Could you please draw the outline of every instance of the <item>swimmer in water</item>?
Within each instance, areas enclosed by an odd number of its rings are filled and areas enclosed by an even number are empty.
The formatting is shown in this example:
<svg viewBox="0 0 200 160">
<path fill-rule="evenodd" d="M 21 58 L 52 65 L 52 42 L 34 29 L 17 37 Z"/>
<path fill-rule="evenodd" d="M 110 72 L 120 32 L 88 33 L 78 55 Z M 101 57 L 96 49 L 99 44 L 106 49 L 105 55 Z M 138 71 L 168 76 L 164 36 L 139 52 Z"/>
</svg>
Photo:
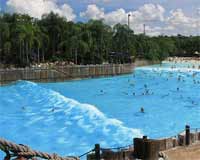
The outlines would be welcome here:
<svg viewBox="0 0 200 160">
<path fill-rule="evenodd" d="M 126 92 L 122 92 L 123 94 L 128 95 L 128 93 Z"/>
<path fill-rule="evenodd" d="M 144 109 L 145 108 L 141 107 L 140 112 L 143 113 L 144 113 Z"/>
<path fill-rule="evenodd" d="M 193 100 L 192 102 L 193 106 L 195 104 Z"/>
<path fill-rule="evenodd" d="M 149 90 L 147 88 L 145 91 L 145 95 L 149 95 Z"/>
</svg>

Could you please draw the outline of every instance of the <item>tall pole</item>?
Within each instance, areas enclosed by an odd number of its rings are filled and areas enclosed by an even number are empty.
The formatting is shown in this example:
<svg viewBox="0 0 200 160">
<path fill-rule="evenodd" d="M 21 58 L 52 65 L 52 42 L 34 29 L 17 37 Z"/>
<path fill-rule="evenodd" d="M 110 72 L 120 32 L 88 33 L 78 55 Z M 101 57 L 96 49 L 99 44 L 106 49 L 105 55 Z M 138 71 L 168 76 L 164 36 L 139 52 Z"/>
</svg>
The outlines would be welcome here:
<svg viewBox="0 0 200 160">
<path fill-rule="evenodd" d="M 132 15 L 128 14 L 128 26 L 130 30 L 130 16 Z"/>
<path fill-rule="evenodd" d="M 128 14 L 128 33 L 127 46 L 127 53 L 129 53 L 129 46 L 128 48 L 129 44 L 130 32 L 130 16 L 132 15 Z"/>
<path fill-rule="evenodd" d="M 198 33 L 197 34 L 199 43 L 198 48 L 198 53 L 200 53 L 200 8 L 198 8 L 197 11 L 197 17 L 198 15 L 197 23 Z"/>
<path fill-rule="evenodd" d="M 197 24 L 198 32 L 198 36 L 200 36 L 200 8 L 198 8 L 197 11 L 197 17 L 198 15 Z"/>
<path fill-rule="evenodd" d="M 191 126 L 187 125 L 185 127 L 185 144 L 186 146 L 190 145 L 190 127 Z"/>
<path fill-rule="evenodd" d="M 146 35 L 146 24 L 143 24 L 143 34 Z"/>
</svg>

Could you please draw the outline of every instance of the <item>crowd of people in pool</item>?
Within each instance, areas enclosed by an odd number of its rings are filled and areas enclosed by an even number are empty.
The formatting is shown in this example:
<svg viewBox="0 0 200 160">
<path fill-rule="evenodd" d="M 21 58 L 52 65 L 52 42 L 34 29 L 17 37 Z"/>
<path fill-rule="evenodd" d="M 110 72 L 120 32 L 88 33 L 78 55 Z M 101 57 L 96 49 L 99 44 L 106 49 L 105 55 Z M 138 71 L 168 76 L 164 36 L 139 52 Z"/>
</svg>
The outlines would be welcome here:
<svg viewBox="0 0 200 160">
<path fill-rule="evenodd" d="M 200 59 L 200 57 L 169 57 L 169 59 L 168 57 L 166 61 L 172 62 L 176 62 L 174 63 L 178 62 L 183 63 L 181 62 L 186 62 L 199 61 Z"/>
<path fill-rule="evenodd" d="M 154 95 L 154 93 L 149 87 L 147 84 L 144 84 L 143 89 L 142 87 L 143 92 L 137 95 L 136 92 L 132 92 L 132 95 L 135 96 L 145 96 Z M 174 63 L 170 68 L 173 70 L 178 68 L 177 67 L 176 64 L 180 62 L 189 62 L 190 60 L 189 58 L 185 58 L 177 59 L 176 58 L 173 60 L 172 59 L 169 61 L 173 61 Z M 189 73 L 193 72 L 192 74 L 188 74 L 187 76 L 192 78 L 193 80 L 193 84 L 200 84 L 200 80 L 197 80 L 195 79 L 200 72 L 196 72 L 196 71 L 189 70 Z M 200 70 L 200 65 L 196 65 L 192 64 L 187 66 L 188 69 L 196 69 Z M 153 72 L 161 77 L 163 73 L 161 72 L 160 72 L 159 68 L 156 68 L 152 69 Z M 180 82 L 185 82 L 186 80 L 180 75 L 177 76 L 177 81 Z M 174 77 L 173 72 L 169 72 L 166 80 L 167 81 L 171 80 L 169 79 L 173 77 Z M 189 99 L 192 105 L 197 105 L 198 103 L 193 100 L 192 99 L 191 97 L 187 97 L 188 101 Z M 135 83 L 129 79 L 128 78 L 128 82 L 131 87 L 134 87 L 135 85 Z M 176 92 L 180 92 L 181 90 L 181 84 L 176 88 Z M 170 94 L 171 93 L 166 93 L 166 94 L 161 96 L 161 98 L 165 98 L 169 96 Z M 141 113 L 145 113 L 144 107 L 141 107 L 140 110 Z M 106 92 L 102 90 L 100 90 L 100 95 L 104 95 Z M 181 93 L 180 97 L 182 100 L 184 98 L 182 94 Z M 136 76 L 134 72 L 133 74 L 133 78 L 137 77 Z M 123 94 L 128 95 L 130 95 L 126 92 L 123 92 Z M 181 70 L 175 70 L 179 73 L 181 73 Z M 145 72 L 142 73 L 145 75 L 147 75 L 147 73 Z"/>
<path fill-rule="evenodd" d="M 173 62 L 175 63 L 173 64 L 172 64 L 170 68 L 173 70 L 178 68 L 177 67 L 176 64 L 182 62 L 188 62 L 195 59 L 187 58 L 175 58 L 177 57 L 168 59 L 168 61 Z M 142 87 L 143 92 L 138 95 L 140 96 L 145 96 L 154 95 L 154 93 L 149 87 L 147 84 L 144 84 L 143 89 Z M 188 74 L 187 76 L 192 78 L 193 80 L 193 84 L 198 85 L 196 84 L 200 84 L 200 80 L 195 79 L 198 75 L 200 72 L 196 71 L 189 70 L 189 73 L 193 72 L 191 73 L 193 74 Z M 196 69 L 200 70 L 200 66 L 199 64 L 193 65 L 195 64 L 191 64 L 186 67 L 189 69 Z M 162 76 L 162 72 L 160 72 L 159 68 L 157 68 L 152 69 L 153 72 L 161 77 Z M 184 82 L 186 81 L 183 76 L 179 75 L 177 76 L 176 74 L 177 78 L 177 81 L 180 82 Z M 198 105 L 198 104 L 194 99 L 193 101 L 191 97 L 187 97 L 188 101 L 189 99 L 192 105 Z M 167 77 L 166 80 L 167 81 L 169 81 L 173 76 L 173 72 L 169 72 Z M 135 85 L 135 83 L 129 79 L 128 78 L 128 82 L 131 87 L 134 87 Z M 101 88 L 99 95 L 104 95 L 107 93 L 102 89 Z M 178 85 L 177 89 L 176 87 L 176 92 L 180 92 L 182 86 L 180 85 Z M 166 93 L 166 94 L 161 96 L 161 98 L 165 98 L 169 96 L 170 94 L 171 93 Z M 141 113 L 145 113 L 145 111 L 144 107 L 141 107 L 140 110 Z M 134 96 L 137 96 L 136 92 L 132 92 L 133 97 Z M 55 108 L 52 108 L 51 112 L 54 112 L 55 110 Z M 136 76 L 134 72 L 133 74 L 133 78 L 137 77 Z M 181 93 L 180 98 L 183 99 L 183 95 Z M 22 110 L 26 110 L 26 107 L 22 107 Z M 128 95 L 128 93 L 126 92 L 122 92 L 126 95 Z M 145 76 L 148 73 L 144 72 L 143 72 Z M 181 73 L 180 69 L 179 71 L 178 69 L 178 73 Z M 200 58 L 199 59 L 200 61 Z"/>
<path fill-rule="evenodd" d="M 187 77 L 189 77 L 193 80 L 193 84 L 195 85 L 200 84 L 200 81 L 198 77 L 197 77 L 200 72 L 199 73 L 200 68 L 200 64 L 199 63 L 191 64 L 193 63 L 189 64 L 188 64 L 186 68 L 187 68 L 190 74 L 187 74 Z M 178 67 L 176 65 L 177 63 L 184 62 L 189 62 L 195 59 L 185 58 L 178 59 L 174 58 L 176 59 L 170 59 L 171 63 L 173 60 L 174 64 L 170 67 L 172 70 L 177 69 L 175 70 L 179 72 L 177 73 L 181 73 L 181 71 L 182 70 L 177 70 Z M 151 94 L 150 93 L 147 85 L 145 83 L 144 87 L 144 91 L 141 95 L 153 95 L 154 93 L 155 92 L 151 92 Z M 192 99 L 194 98 L 191 97 L 187 97 L 187 101 L 189 101 L 193 107 L 198 105 L 198 102 Z M 176 74 L 177 78 L 177 81 L 180 82 L 186 82 L 186 80 L 183 76 L 179 75 L 177 76 Z M 159 71 L 159 67 L 158 69 L 152 69 L 153 72 L 160 76 L 162 76 L 162 72 L 157 72 Z M 173 72 L 169 72 L 169 74 L 166 80 L 168 81 L 170 78 L 174 77 Z M 177 86 L 176 91 L 180 93 L 182 85 L 183 84 L 181 84 Z M 167 93 L 160 98 L 163 98 L 168 97 L 170 94 L 171 93 Z M 142 113 L 144 113 L 144 109 L 142 106 L 140 109 L 141 114 Z M 180 98 L 182 99 L 184 98 L 183 94 L 180 94 Z M 134 97 L 136 95 L 134 91 L 133 93 Z M 136 75 L 132 76 L 135 77 L 135 76 Z M 195 69 L 197 70 L 192 70 Z M 200 58 L 199 59 L 200 61 Z"/>
</svg>

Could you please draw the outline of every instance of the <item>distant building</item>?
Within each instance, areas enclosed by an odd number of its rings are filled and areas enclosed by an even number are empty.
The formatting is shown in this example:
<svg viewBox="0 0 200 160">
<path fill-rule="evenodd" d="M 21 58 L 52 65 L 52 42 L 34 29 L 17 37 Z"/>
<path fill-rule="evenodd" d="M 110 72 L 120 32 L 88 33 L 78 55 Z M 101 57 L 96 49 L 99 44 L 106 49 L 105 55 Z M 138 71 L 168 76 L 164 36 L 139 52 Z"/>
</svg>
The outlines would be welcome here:
<svg viewBox="0 0 200 160">
<path fill-rule="evenodd" d="M 195 50 L 194 55 L 195 55 L 199 57 L 200 57 L 200 52 L 196 51 Z"/>
<path fill-rule="evenodd" d="M 109 55 L 109 63 L 121 64 L 126 63 L 131 63 L 131 55 L 129 53 L 125 52 L 110 52 Z"/>
<path fill-rule="evenodd" d="M 184 50 L 178 53 L 173 54 L 173 56 L 182 57 L 199 57 L 200 55 L 200 53 L 197 51 L 191 52 L 187 52 Z"/>
</svg>

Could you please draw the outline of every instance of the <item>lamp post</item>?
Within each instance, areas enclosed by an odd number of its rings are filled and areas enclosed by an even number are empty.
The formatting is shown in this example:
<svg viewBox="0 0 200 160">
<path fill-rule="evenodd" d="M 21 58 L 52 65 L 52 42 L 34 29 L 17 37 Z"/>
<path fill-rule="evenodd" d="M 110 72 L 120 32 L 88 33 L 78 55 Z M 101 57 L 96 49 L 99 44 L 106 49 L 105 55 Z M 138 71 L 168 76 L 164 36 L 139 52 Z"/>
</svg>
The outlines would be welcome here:
<svg viewBox="0 0 200 160">
<path fill-rule="evenodd" d="M 197 17 L 198 15 L 197 23 L 198 33 L 197 34 L 199 43 L 198 48 L 198 53 L 200 53 L 200 8 L 198 8 L 197 11 Z"/>
<path fill-rule="evenodd" d="M 127 53 L 129 53 L 129 45 L 130 31 L 130 18 L 131 14 L 128 14 L 128 32 L 127 45 Z"/>
<path fill-rule="evenodd" d="M 130 18 L 131 14 L 128 14 L 128 26 L 130 29 Z"/>
<path fill-rule="evenodd" d="M 143 24 L 143 33 L 145 37 L 146 34 L 146 24 Z"/>
<path fill-rule="evenodd" d="M 197 24 L 198 32 L 198 36 L 200 36 L 200 16 L 199 18 L 200 14 L 200 8 L 198 8 L 197 11 L 197 17 L 198 15 Z"/>
</svg>

